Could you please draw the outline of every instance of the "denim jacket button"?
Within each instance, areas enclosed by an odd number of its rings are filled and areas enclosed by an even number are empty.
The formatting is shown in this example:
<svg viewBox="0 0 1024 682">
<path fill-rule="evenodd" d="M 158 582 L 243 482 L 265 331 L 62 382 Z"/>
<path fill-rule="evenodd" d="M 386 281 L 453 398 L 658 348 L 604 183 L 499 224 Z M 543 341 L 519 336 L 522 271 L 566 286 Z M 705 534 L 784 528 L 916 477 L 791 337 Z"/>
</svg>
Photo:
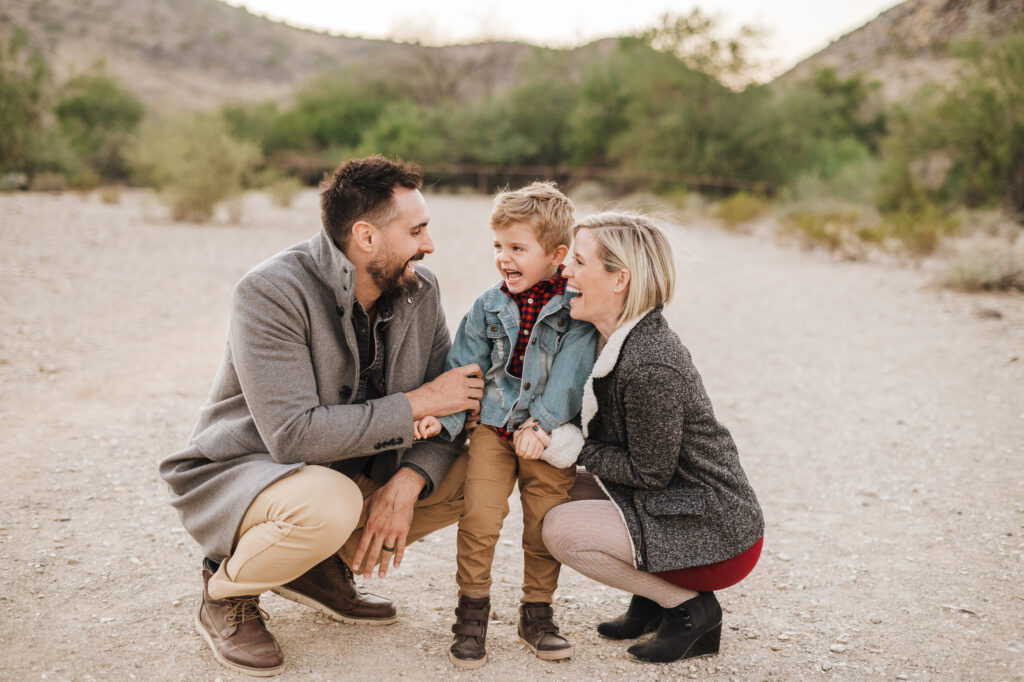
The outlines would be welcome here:
<svg viewBox="0 0 1024 682">
<path fill-rule="evenodd" d="M 492 332 L 496 332 L 498 328 L 497 325 L 491 325 L 490 327 L 490 331 Z"/>
<path fill-rule="evenodd" d="M 531 386 L 531 384 L 530 382 L 526 382 L 523 387 L 526 390 L 530 390 Z"/>
</svg>

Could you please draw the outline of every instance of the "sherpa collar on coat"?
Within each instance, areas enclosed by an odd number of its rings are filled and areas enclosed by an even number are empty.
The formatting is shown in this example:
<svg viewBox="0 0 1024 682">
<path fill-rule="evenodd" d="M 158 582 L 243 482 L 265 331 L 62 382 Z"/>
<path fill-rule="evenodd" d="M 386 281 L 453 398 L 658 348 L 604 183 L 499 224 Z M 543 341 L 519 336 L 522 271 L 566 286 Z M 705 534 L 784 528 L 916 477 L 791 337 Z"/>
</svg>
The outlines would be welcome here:
<svg viewBox="0 0 1024 682">
<path fill-rule="evenodd" d="M 641 321 L 658 308 L 654 307 L 627 323 L 618 328 L 609 338 L 597 359 L 591 373 L 586 382 L 582 399 L 581 420 L 583 436 L 588 437 L 588 425 L 598 411 L 598 406 L 593 387 L 594 378 L 604 378 L 616 367 L 622 347 L 631 330 Z"/>
</svg>

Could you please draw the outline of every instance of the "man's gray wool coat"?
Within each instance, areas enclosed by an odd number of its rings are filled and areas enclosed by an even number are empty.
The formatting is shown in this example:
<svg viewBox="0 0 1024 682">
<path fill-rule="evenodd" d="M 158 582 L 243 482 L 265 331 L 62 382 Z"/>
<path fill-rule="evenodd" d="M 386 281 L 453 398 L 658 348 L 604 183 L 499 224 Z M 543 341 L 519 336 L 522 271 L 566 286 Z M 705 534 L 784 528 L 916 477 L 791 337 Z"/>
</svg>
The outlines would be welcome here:
<svg viewBox="0 0 1024 682">
<path fill-rule="evenodd" d="M 652 573 L 717 563 L 743 553 L 763 535 L 763 517 L 758 501 L 741 467 L 735 444 L 727 429 L 716 420 L 701 379 L 686 348 L 668 326 L 658 307 L 614 332 L 600 354 L 585 388 L 581 418 L 586 441 L 578 462 L 595 475 L 621 513 L 633 545 L 635 567 Z"/>
<path fill-rule="evenodd" d="M 406 461 L 430 478 L 421 496 L 426 497 L 444 476 L 461 449 L 461 440 L 449 444 L 442 439 L 414 442 L 413 415 L 405 393 L 442 374 L 451 340 L 434 275 L 418 265 L 419 290 L 394 301 L 393 317 L 386 327 L 385 386 L 387 397 L 350 405 L 361 368 L 351 319 L 356 269 L 324 231 L 274 256 L 248 272 L 233 290 L 226 352 L 187 446 L 160 463 L 160 474 L 171 489 L 171 501 L 186 528 L 208 557 L 218 561 L 231 554 L 238 526 L 254 498 L 270 484 L 307 464 L 327 464 L 344 459 L 382 454 L 372 468 L 372 478 L 382 484 Z"/>
</svg>

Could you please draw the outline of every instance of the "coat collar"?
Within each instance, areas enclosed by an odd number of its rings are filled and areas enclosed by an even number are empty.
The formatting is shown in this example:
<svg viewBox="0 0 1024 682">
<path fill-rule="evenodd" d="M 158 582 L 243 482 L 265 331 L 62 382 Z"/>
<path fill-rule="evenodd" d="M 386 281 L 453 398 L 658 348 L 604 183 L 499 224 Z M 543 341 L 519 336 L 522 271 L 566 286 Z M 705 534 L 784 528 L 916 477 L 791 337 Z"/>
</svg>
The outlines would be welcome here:
<svg viewBox="0 0 1024 682">
<path fill-rule="evenodd" d="M 610 337 L 601 351 L 585 384 L 581 410 L 581 421 L 584 437 L 588 436 L 588 424 L 597 413 L 598 407 L 593 388 L 593 382 L 595 378 L 602 378 L 610 374 L 617 364 L 623 344 L 635 326 L 654 312 L 659 310 L 660 306 L 650 309 L 636 318 L 618 328 Z"/>
</svg>

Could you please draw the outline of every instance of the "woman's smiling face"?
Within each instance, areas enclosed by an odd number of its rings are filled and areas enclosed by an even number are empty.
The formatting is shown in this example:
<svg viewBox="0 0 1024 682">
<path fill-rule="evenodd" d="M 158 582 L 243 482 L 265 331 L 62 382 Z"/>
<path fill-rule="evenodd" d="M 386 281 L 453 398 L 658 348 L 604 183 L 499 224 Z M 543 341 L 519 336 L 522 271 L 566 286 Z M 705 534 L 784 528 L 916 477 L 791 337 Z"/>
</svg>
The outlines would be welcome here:
<svg viewBox="0 0 1024 682">
<path fill-rule="evenodd" d="M 623 285 L 623 271 L 608 272 L 601 261 L 598 251 L 598 242 L 594 229 L 579 229 L 575 237 L 573 258 L 563 271 L 563 275 L 568 279 L 567 286 L 578 294 L 570 301 L 570 317 L 593 323 L 605 339 L 615 329 L 619 317 L 625 306 L 625 299 L 628 288 L 628 277 Z"/>
</svg>

